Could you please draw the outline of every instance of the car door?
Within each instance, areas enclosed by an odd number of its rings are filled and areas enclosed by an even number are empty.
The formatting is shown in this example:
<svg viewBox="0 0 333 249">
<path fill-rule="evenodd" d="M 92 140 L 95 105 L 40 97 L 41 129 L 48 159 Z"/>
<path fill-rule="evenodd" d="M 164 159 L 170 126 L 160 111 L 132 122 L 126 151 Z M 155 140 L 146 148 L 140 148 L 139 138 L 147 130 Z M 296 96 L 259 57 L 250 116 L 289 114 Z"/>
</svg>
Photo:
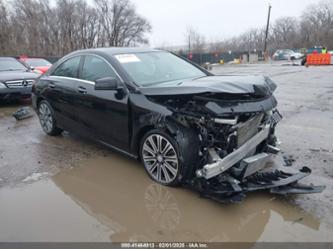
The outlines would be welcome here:
<svg viewBox="0 0 333 249">
<path fill-rule="evenodd" d="M 123 94 L 121 94 L 116 90 L 95 90 L 95 81 L 102 78 L 111 77 L 121 80 L 109 62 L 97 55 L 86 55 L 84 58 L 82 67 L 80 71 L 80 81 L 77 82 L 76 89 L 80 96 L 77 100 L 76 107 L 76 112 L 79 117 L 80 122 L 84 125 L 85 130 L 94 138 L 123 150 L 128 150 L 129 146 L 128 123 L 128 95 L 125 90 Z M 124 84 L 124 89 L 126 89 Z"/>
<path fill-rule="evenodd" d="M 43 81 L 46 81 L 48 86 L 44 94 L 46 98 L 49 102 L 54 110 L 57 122 L 64 128 L 70 130 L 76 129 L 77 122 L 77 118 L 75 114 L 73 102 L 77 93 L 75 89 L 76 83 L 77 78 L 78 80 L 78 73 L 79 67 L 81 60 L 82 56 L 76 56 L 66 60 L 57 67 L 51 74 L 47 76 L 43 76 Z"/>
</svg>

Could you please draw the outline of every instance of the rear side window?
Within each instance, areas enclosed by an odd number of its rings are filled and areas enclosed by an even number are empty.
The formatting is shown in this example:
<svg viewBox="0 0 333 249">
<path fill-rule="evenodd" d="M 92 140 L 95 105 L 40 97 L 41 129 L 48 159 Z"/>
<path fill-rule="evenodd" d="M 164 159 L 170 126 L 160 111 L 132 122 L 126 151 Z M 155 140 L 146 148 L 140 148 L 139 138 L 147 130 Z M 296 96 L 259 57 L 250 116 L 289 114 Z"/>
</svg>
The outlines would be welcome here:
<svg viewBox="0 0 333 249">
<path fill-rule="evenodd" d="M 99 79 L 107 77 L 112 77 L 117 78 L 117 76 L 113 69 L 102 59 L 98 57 L 94 56 L 86 56 L 85 58 L 83 67 L 81 73 L 81 79 L 82 79 L 93 82 Z"/>
<path fill-rule="evenodd" d="M 78 56 L 67 60 L 57 67 L 53 73 L 51 74 L 54 76 L 60 76 L 73 78 L 77 78 L 78 76 L 78 72 L 81 56 Z"/>
</svg>

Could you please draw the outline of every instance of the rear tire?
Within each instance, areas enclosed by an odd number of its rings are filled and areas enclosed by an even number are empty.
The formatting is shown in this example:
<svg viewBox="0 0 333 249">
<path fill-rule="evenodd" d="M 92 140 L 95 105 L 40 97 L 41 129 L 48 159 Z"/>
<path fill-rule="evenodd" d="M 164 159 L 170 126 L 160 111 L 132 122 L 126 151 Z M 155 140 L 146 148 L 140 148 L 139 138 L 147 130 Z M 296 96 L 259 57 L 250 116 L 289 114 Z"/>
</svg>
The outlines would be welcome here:
<svg viewBox="0 0 333 249">
<path fill-rule="evenodd" d="M 51 106 L 46 100 L 43 100 L 39 103 L 38 108 L 38 115 L 40 123 L 44 132 L 48 135 L 52 136 L 56 136 L 61 134 L 63 130 L 59 128 L 56 126 L 56 122 L 54 112 Z"/>
</svg>

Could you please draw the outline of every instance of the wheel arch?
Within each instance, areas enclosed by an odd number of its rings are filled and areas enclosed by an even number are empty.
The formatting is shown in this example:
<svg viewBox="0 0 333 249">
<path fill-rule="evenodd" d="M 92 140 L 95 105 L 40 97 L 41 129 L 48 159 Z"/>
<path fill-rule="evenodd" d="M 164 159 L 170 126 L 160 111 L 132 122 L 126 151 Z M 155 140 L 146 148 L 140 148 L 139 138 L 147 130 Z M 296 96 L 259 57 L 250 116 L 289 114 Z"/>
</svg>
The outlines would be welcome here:
<svg viewBox="0 0 333 249">
<path fill-rule="evenodd" d="M 177 128 L 176 127 L 177 125 L 173 122 L 168 121 L 164 120 L 164 122 L 151 123 L 144 126 L 140 128 L 138 132 L 136 134 L 132 142 L 132 151 L 133 151 L 138 154 L 138 159 L 140 159 L 140 144 L 143 137 L 150 131 L 156 129 L 160 129 L 168 133 L 168 135 L 175 137 L 176 135 Z"/>
<path fill-rule="evenodd" d="M 179 123 L 175 121 L 169 120 L 164 120 L 164 122 L 159 123 L 155 125 L 148 125 L 139 130 L 136 140 L 135 138 L 135 151 L 138 155 L 138 159 L 141 160 L 140 146 L 143 138 L 146 134 L 152 130 L 160 130 L 166 133 L 173 138 L 178 145 L 180 150 L 179 158 L 184 166 L 181 173 L 181 177 L 185 179 L 190 179 L 197 165 L 200 144 L 199 139 L 197 135 L 194 130 Z"/>
<path fill-rule="evenodd" d="M 143 127 L 137 132 L 135 137 L 132 142 L 132 149 L 136 154 L 138 159 L 141 160 L 140 151 L 140 144 L 142 139 L 145 135 L 146 134 L 150 131 L 156 128 L 155 127 L 154 125 L 147 125 Z"/>
<path fill-rule="evenodd" d="M 37 110 L 41 101 L 46 100 L 44 97 L 40 96 L 38 96 L 36 100 L 36 108 Z"/>
</svg>

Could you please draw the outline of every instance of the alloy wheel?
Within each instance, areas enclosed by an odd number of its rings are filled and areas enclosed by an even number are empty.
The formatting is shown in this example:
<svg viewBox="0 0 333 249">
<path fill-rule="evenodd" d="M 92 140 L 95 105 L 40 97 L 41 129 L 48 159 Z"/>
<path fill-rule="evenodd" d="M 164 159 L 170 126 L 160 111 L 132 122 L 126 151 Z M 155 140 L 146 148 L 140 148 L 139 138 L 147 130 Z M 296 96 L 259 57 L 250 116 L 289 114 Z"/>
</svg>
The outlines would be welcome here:
<svg viewBox="0 0 333 249">
<path fill-rule="evenodd" d="M 46 133 L 51 133 L 53 128 L 53 119 L 51 111 L 47 104 L 43 103 L 41 103 L 38 110 L 38 113 L 41 125 L 43 129 Z"/>
<path fill-rule="evenodd" d="M 143 144 L 142 149 L 142 159 L 145 167 L 147 171 L 153 179 L 160 183 L 164 184 L 168 184 L 174 181 L 178 174 L 179 166 L 178 157 L 175 148 L 167 138 L 159 134 L 152 134 L 146 138 Z"/>
</svg>

